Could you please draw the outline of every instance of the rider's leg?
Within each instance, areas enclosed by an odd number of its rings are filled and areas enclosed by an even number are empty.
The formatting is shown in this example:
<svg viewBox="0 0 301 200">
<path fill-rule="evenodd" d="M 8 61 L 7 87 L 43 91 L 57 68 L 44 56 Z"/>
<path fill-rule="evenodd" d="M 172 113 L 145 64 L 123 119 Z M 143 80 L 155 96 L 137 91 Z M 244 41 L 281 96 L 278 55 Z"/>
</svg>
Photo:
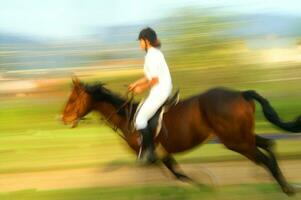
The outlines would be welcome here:
<svg viewBox="0 0 301 200">
<path fill-rule="evenodd" d="M 155 148 L 153 140 L 153 133 L 151 128 L 148 124 L 148 120 L 152 117 L 164 102 L 164 101 L 168 98 L 161 95 L 149 95 L 139 110 L 137 115 L 136 117 L 135 126 L 138 131 L 142 134 L 142 150 L 139 156 L 139 160 L 140 160 L 145 163 L 150 163 L 155 161 L 156 160 L 156 156 L 154 152 Z"/>
<path fill-rule="evenodd" d="M 141 162 L 146 163 L 151 163 L 155 161 L 156 159 L 156 157 L 154 151 L 155 147 L 154 149 L 153 135 L 152 131 L 148 125 L 148 118 L 146 112 L 149 109 L 145 109 L 143 104 L 137 115 L 136 119 L 135 124 L 136 129 L 141 133 L 142 139 L 141 146 L 141 150 L 138 158 Z"/>
</svg>

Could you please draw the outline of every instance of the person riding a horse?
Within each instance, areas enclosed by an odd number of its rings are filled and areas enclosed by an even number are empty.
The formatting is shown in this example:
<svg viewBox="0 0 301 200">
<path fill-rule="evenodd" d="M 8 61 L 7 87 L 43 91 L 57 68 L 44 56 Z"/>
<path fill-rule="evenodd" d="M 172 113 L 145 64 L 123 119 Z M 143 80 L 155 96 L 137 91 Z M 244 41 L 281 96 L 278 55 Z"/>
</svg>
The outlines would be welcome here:
<svg viewBox="0 0 301 200">
<path fill-rule="evenodd" d="M 138 38 L 140 45 L 141 49 L 145 51 L 146 53 L 144 64 L 144 76 L 133 83 L 129 85 L 128 90 L 136 94 L 141 93 L 150 88 L 150 91 L 148 96 L 138 111 L 134 124 L 135 128 L 140 132 L 142 137 L 141 148 L 141 152 L 138 156 L 139 160 L 144 163 L 151 163 L 156 161 L 155 148 L 153 140 L 153 131 L 148 122 L 169 97 L 172 91 L 172 81 L 168 66 L 166 63 L 164 56 L 160 50 L 161 44 L 157 37 L 156 32 L 152 29 L 148 27 L 142 30 L 141 31 Z"/>
<path fill-rule="evenodd" d="M 160 44 L 155 32 L 150 27 L 142 30 L 139 35 L 140 47 L 146 51 L 144 68 L 145 76 L 130 85 L 128 89 L 134 93 L 140 93 L 151 87 L 149 95 L 146 100 L 140 108 L 136 102 L 122 97 L 105 87 L 103 83 L 88 84 L 80 81 L 77 77 L 73 77 L 73 88 L 62 114 L 62 121 L 66 124 L 71 124 L 73 129 L 87 115 L 93 111 L 100 113 L 102 121 L 107 122 L 116 132 L 120 131 L 121 136 L 142 162 L 147 163 L 156 161 L 163 164 L 178 180 L 199 184 L 182 172 L 172 154 L 184 152 L 204 143 L 211 137 L 216 137 L 225 147 L 242 155 L 257 164 L 266 167 L 282 189 L 288 196 L 296 193 L 295 189 L 286 179 L 282 173 L 277 161 L 274 150 L 274 141 L 256 134 L 255 129 L 256 102 L 260 104 L 264 117 L 271 123 L 280 129 L 294 133 L 301 133 L 301 115 L 290 121 L 284 121 L 270 104 L 268 100 L 254 90 L 239 91 L 221 87 L 216 87 L 181 100 L 167 110 L 162 117 L 164 128 L 159 131 L 155 141 L 153 141 L 154 126 L 153 122 L 161 106 L 165 103 L 172 91 L 172 83 L 168 67 L 162 54 L 158 48 Z M 164 150 L 164 155 L 156 156 L 154 152 L 154 142 Z M 136 130 L 132 131 L 130 121 L 137 110 L 139 111 L 134 122 Z M 139 141 L 142 134 L 142 142 Z"/>
</svg>

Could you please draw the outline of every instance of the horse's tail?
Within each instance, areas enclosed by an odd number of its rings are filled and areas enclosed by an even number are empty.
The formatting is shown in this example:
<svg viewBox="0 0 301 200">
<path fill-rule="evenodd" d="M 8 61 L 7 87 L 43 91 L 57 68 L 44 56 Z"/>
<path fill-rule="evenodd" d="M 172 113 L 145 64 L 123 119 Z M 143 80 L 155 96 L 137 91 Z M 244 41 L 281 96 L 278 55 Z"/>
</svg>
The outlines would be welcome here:
<svg viewBox="0 0 301 200">
<path fill-rule="evenodd" d="M 280 128 L 287 131 L 294 132 L 301 132 L 301 116 L 298 116 L 295 120 L 290 122 L 286 122 L 282 121 L 282 120 L 277 113 L 266 99 L 253 90 L 250 90 L 242 92 L 243 97 L 247 100 L 251 100 L 251 99 L 255 100 L 261 104 L 263 113 L 267 120 Z"/>
</svg>

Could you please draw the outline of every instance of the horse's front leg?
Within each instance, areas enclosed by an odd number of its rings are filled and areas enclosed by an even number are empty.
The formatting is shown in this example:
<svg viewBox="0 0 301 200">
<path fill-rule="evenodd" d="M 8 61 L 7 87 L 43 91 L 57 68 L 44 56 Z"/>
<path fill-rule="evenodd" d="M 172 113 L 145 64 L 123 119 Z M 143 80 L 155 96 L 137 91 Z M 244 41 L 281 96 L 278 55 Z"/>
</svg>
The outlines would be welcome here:
<svg viewBox="0 0 301 200">
<path fill-rule="evenodd" d="M 203 187 L 208 187 L 208 189 L 212 189 L 209 185 L 209 187 L 206 185 L 198 182 L 186 175 L 179 169 L 179 166 L 175 159 L 170 155 L 168 155 L 162 159 L 162 161 L 164 164 L 172 173 L 176 178 L 177 179 L 181 181 L 189 183 L 194 185 L 201 189 L 205 188 Z"/>
<path fill-rule="evenodd" d="M 195 181 L 183 173 L 179 168 L 179 166 L 175 159 L 170 155 L 168 155 L 162 159 L 163 164 L 167 167 L 176 178 L 176 179 L 187 182 L 191 182 L 196 183 Z"/>
</svg>

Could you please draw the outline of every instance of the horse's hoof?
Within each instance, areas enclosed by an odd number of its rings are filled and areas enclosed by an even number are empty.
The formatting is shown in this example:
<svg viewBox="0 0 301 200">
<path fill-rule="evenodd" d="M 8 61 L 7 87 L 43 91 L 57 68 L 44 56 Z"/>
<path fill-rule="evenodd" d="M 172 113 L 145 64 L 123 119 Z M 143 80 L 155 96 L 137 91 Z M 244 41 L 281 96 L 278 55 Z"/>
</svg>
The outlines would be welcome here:
<svg viewBox="0 0 301 200">
<path fill-rule="evenodd" d="M 284 187 L 282 187 L 283 192 L 287 194 L 288 196 L 292 196 L 296 194 L 296 192 L 294 188 L 295 187 L 290 186 L 292 185 L 288 185 Z"/>
<path fill-rule="evenodd" d="M 190 182 L 188 181 L 193 182 L 193 180 L 187 176 L 182 174 L 178 174 L 176 175 L 175 175 L 177 180 L 185 182 Z"/>
</svg>

